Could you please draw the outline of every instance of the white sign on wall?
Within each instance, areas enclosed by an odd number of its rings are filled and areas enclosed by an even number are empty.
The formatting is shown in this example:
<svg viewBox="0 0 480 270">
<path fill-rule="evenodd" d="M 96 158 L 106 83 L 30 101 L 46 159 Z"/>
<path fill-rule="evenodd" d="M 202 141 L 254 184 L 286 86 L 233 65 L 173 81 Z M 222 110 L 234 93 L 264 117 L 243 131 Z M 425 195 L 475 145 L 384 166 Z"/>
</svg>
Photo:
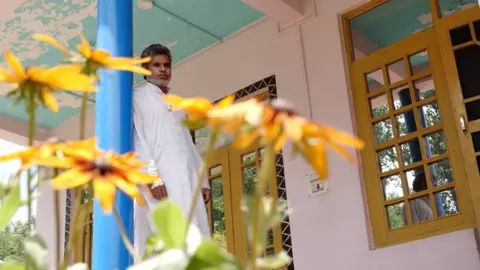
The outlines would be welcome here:
<svg viewBox="0 0 480 270">
<path fill-rule="evenodd" d="M 328 181 L 326 180 L 320 180 L 317 174 L 315 173 L 308 173 L 306 174 L 307 178 L 309 187 L 309 196 L 311 197 L 319 195 L 328 192 Z"/>
</svg>

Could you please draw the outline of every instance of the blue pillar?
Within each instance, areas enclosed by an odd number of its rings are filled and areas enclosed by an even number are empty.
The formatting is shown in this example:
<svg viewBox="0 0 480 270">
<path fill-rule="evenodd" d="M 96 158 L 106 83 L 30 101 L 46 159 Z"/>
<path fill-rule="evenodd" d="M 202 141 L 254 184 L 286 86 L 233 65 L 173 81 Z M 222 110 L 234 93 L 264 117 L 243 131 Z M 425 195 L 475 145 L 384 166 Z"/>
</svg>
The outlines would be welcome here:
<svg viewBox="0 0 480 270">
<path fill-rule="evenodd" d="M 99 91 L 96 96 L 96 135 L 100 149 L 114 150 L 119 153 L 124 153 L 132 150 L 133 146 L 132 135 L 132 98 L 133 76 L 131 72 L 109 71 L 100 73 Z M 108 50 L 113 56 L 132 57 L 133 53 L 132 42 L 132 0 L 98 0 L 98 17 L 97 48 Z M 92 270 L 124 270 L 133 262 L 122 241 L 118 226 L 113 215 L 105 215 L 102 211 L 99 204 L 94 202 Z M 133 201 L 122 192 L 118 192 L 116 197 L 115 204 L 124 223 L 130 240 L 133 240 Z"/>
</svg>

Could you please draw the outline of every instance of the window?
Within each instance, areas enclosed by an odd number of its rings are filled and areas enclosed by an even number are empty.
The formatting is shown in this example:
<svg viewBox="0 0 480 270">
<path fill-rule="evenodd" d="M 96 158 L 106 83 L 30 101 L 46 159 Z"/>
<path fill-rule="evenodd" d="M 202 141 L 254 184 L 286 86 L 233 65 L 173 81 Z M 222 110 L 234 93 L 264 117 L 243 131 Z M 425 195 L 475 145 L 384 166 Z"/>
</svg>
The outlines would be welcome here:
<svg viewBox="0 0 480 270">
<path fill-rule="evenodd" d="M 444 54 L 453 55 L 453 49 L 441 51 L 438 43 L 451 43 L 440 32 L 448 36 L 449 30 L 444 26 L 436 26 L 435 22 L 441 20 L 439 12 L 432 12 L 439 7 L 430 7 L 431 1 L 409 1 L 392 0 L 388 1 L 372 1 L 366 6 L 345 14 L 343 23 L 348 56 L 354 106 L 359 136 L 366 141 L 366 147 L 362 154 L 362 161 L 366 194 L 375 246 L 382 247 L 460 229 L 474 226 L 473 207 L 471 198 L 469 181 L 475 180 L 466 173 L 469 169 L 461 150 L 459 137 L 468 133 L 460 130 L 455 119 L 456 108 L 452 103 L 452 97 L 459 96 L 447 82 L 443 60 Z M 360 34 L 377 48 L 359 56 L 358 51 L 363 43 L 359 42 Z M 461 20 L 462 14 L 451 16 L 448 20 Z M 424 17 L 424 13 L 430 16 L 429 21 Z M 480 9 L 475 16 L 480 19 Z M 431 14 L 438 15 L 434 19 Z M 450 72 L 451 76 L 458 76 Z"/>
</svg>

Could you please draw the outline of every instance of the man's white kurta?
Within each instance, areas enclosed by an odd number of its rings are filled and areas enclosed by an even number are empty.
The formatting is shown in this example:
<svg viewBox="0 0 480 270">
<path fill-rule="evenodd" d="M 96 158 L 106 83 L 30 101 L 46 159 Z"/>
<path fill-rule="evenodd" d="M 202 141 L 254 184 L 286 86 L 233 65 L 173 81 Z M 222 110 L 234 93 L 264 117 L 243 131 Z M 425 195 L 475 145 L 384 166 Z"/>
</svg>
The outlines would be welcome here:
<svg viewBox="0 0 480 270">
<path fill-rule="evenodd" d="M 152 163 L 149 170 L 150 173 L 157 173 L 165 183 L 169 199 L 181 206 L 186 218 L 191 205 L 200 167 L 203 166 L 203 162 L 193 142 L 188 128 L 182 125 L 185 115 L 183 111 L 171 111 L 170 106 L 163 101 L 162 97 L 164 94 L 156 85 L 146 82 L 140 86 L 134 89 L 134 114 L 134 147 L 140 160 Z M 137 251 L 143 254 L 147 237 L 153 232 L 148 209 L 136 206 L 135 213 L 135 244 Z M 207 213 L 202 196 L 199 196 L 192 222 L 197 225 L 205 237 L 210 237 L 210 230 Z M 148 208 L 153 210 L 158 201 L 152 198 L 148 191 L 143 191 Z M 208 179 L 204 179 L 203 187 L 209 188 Z"/>
</svg>

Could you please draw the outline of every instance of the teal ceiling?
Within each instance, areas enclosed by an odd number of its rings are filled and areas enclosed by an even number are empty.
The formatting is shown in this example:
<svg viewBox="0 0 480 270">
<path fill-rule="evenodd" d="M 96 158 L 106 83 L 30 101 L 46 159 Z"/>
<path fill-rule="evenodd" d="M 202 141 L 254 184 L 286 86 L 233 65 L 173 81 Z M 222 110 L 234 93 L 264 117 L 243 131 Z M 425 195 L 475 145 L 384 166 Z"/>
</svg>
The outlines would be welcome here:
<svg viewBox="0 0 480 270">
<path fill-rule="evenodd" d="M 230 35 L 236 31 L 262 17 L 261 13 L 245 4 L 240 0 L 154 0 L 154 8 L 145 10 L 138 8 L 136 0 L 134 0 L 134 53 L 138 56 L 145 47 L 153 43 L 159 43 L 169 46 L 172 52 L 174 64 Z M 15 10 L 12 16 L 0 24 L 0 46 L 4 49 L 10 48 L 22 61 L 26 65 L 45 65 L 50 66 L 64 58 L 62 54 L 48 45 L 30 39 L 31 34 L 36 33 L 51 35 L 74 50 L 74 46 L 79 43 L 78 33 L 82 30 L 92 46 L 95 46 L 97 22 L 96 15 L 96 0 L 27 0 Z M 54 113 L 42 108 L 38 113 L 37 125 L 48 128 L 53 128 L 69 118 L 79 113 L 80 102 L 78 97 L 62 93 L 57 95 L 60 106 L 59 113 Z M 0 113 L 8 116 L 27 121 L 27 116 L 23 106 L 14 106 L 12 101 L 2 96 L 0 100 Z M 0 95 L 4 95 L 9 89 L 2 85 L 0 89 Z M 92 95 L 90 107 L 96 97 Z M 0 60 L 3 62 L 3 55 Z"/>
</svg>

